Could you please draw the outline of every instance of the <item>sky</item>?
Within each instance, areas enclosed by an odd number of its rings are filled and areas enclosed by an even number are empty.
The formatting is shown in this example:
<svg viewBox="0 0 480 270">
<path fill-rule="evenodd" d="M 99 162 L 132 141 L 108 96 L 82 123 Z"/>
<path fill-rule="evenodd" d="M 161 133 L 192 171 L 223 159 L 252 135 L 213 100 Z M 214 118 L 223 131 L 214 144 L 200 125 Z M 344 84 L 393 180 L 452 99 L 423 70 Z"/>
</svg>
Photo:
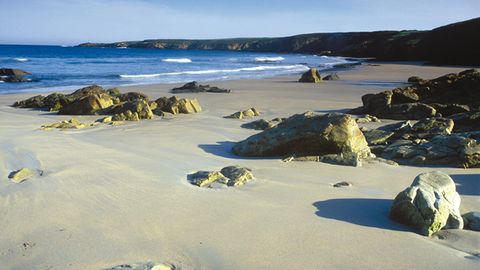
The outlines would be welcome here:
<svg viewBox="0 0 480 270">
<path fill-rule="evenodd" d="M 305 33 L 385 30 L 426 30 L 447 24 L 480 16 L 480 0 L 290 0 L 195 0 L 33 0 L 0 0 L 0 44 L 40 44 L 73 45 L 85 42 L 107 42 L 164 38 L 175 38 L 198 39 L 244 37 L 279 37 Z"/>
</svg>

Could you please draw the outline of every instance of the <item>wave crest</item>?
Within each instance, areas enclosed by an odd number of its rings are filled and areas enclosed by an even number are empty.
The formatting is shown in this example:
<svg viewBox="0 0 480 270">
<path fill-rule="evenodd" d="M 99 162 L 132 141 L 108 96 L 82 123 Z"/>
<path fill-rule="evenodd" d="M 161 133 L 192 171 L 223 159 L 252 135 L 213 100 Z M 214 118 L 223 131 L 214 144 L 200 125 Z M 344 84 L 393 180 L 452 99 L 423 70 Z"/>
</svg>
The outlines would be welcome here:
<svg viewBox="0 0 480 270">
<path fill-rule="evenodd" d="M 213 74 L 220 73 L 232 73 L 253 71 L 276 70 L 286 70 L 294 72 L 299 71 L 304 71 L 310 69 L 304 65 L 286 65 L 284 66 L 259 66 L 243 68 L 234 69 L 212 70 L 187 71 L 177 72 L 160 73 L 152 74 L 137 74 L 139 75 L 129 74 L 119 75 L 120 78 L 133 79 L 141 79 L 158 77 L 165 76 L 191 75 Z"/>
<path fill-rule="evenodd" d="M 256 57 L 255 60 L 257 62 L 280 62 L 286 59 L 282 57 Z"/>
<path fill-rule="evenodd" d="M 30 60 L 26 58 L 25 58 L 15 58 L 16 61 L 21 62 L 25 62 Z"/>
<path fill-rule="evenodd" d="M 166 58 L 168 59 L 164 59 L 161 61 L 166 62 L 183 63 L 191 63 L 192 61 L 191 59 L 187 58 Z"/>
</svg>

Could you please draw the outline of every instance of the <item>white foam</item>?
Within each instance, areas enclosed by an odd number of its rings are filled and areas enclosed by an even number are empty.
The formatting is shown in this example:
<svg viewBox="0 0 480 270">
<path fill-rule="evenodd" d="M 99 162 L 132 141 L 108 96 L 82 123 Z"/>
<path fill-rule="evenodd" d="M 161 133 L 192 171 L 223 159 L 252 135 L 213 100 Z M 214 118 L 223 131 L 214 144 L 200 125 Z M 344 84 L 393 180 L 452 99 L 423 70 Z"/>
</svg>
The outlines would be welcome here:
<svg viewBox="0 0 480 270">
<path fill-rule="evenodd" d="M 120 75 L 121 78 L 139 79 L 150 78 L 165 76 L 191 75 L 213 74 L 220 73 L 233 73 L 253 71 L 275 70 L 296 71 L 302 71 L 310 69 L 304 65 L 286 65 L 284 66 L 259 66 L 243 68 L 235 69 L 213 70 L 186 71 L 178 72 L 161 73 L 151 74 L 147 74 L 129 75 L 131 74 Z"/>
<path fill-rule="evenodd" d="M 255 60 L 257 62 L 280 62 L 286 59 L 282 57 L 256 57 Z"/>
<path fill-rule="evenodd" d="M 16 61 L 23 62 L 29 61 L 29 59 L 25 58 L 15 58 Z"/>
<path fill-rule="evenodd" d="M 166 58 L 168 59 L 164 59 L 161 61 L 166 62 L 183 63 L 191 63 L 192 61 L 191 59 L 185 58 Z"/>
</svg>

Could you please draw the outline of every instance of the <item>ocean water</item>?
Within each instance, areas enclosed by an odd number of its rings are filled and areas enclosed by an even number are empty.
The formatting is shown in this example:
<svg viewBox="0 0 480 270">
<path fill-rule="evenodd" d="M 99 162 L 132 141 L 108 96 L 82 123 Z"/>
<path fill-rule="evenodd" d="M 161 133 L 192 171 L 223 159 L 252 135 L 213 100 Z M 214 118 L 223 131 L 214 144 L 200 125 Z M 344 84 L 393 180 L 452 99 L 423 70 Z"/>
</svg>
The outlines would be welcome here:
<svg viewBox="0 0 480 270">
<path fill-rule="evenodd" d="M 86 85 L 97 84 L 107 87 L 113 86 L 161 83 L 181 83 L 195 80 L 201 82 L 216 80 L 227 80 L 261 78 L 283 75 L 299 74 L 305 71 L 310 67 L 316 67 L 320 69 L 328 69 L 337 64 L 348 63 L 352 62 L 340 57 L 331 57 L 310 55 L 220 51 L 136 49 L 42 46 L 12 45 L 0 45 L 0 68 L 18 68 L 31 73 L 32 82 L 22 83 L 0 83 L 0 93 L 32 92 L 50 90 L 58 91 L 75 89 Z"/>
</svg>

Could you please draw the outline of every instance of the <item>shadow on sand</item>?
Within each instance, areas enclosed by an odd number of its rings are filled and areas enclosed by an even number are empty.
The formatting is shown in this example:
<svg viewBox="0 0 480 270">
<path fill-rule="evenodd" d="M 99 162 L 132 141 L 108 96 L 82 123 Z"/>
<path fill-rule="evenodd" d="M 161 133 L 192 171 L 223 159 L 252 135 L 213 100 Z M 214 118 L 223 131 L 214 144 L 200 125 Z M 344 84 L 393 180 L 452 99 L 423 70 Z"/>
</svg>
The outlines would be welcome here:
<svg viewBox="0 0 480 270">
<path fill-rule="evenodd" d="M 456 188 L 457 192 L 461 195 L 465 195 L 480 196 L 480 174 L 454 174 L 449 176 L 454 180 L 456 184 Z"/>
<path fill-rule="evenodd" d="M 312 205 L 317 208 L 316 215 L 323 218 L 338 220 L 362 226 L 378 228 L 399 231 L 411 231 L 408 227 L 395 223 L 388 218 L 390 207 L 393 200 L 381 199 L 345 198 L 347 199 L 334 199 L 316 202 Z"/>
<path fill-rule="evenodd" d="M 332 109 L 330 110 L 317 110 L 314 112 L 321 113 L 340 113 L 344 114 L 348 112 L 348 111 L 352 109 Z"/>
<path fill-rule="evenodd" d="M 201 144 L 197 146 L 207 153 L 209 153 L 218 156 L 231 159 L 256 160 L 260 160 L 279 159 L 279 157 L 246 157 L 235 155 L 232 151 L 233 146 L 237 143 L 236 142 L 226 141 L 220 141 L 222 142 L 218 142 L 215 144 Z"/>
</svg>

